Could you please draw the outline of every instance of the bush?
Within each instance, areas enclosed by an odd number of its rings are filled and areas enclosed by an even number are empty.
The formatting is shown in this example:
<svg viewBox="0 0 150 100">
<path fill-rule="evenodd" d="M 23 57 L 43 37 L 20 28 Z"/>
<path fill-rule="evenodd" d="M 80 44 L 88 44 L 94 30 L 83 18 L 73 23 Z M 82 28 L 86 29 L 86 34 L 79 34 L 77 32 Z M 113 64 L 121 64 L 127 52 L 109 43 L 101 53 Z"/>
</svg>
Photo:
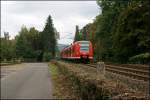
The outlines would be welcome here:
<svg viewBox="0 0 150 100">
<path fill-rule="evenodd" d="M 50 61 L 52 58 L 52 54 L 48 52 L 44 52 L 43 57 L 43 61 Z"/>
<path fill-rule="evenodd" d="M 148 52 L 140 54 L 139 54 L 132 57 L 130 57 L 129 61 L 137 63 L 143 63 L 144 64 L 149 62 L 150 58 L 150 53 Z"/>
</svg>

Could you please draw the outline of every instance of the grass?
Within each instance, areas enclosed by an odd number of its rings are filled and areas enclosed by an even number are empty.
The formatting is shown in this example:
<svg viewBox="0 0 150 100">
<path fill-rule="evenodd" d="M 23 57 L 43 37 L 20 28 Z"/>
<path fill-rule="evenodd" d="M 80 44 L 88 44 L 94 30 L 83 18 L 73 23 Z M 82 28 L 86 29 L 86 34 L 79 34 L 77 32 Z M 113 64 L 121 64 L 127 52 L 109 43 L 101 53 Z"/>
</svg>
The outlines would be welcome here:
<svg viewBox="0 0 150 100">
<path fill-rule="evenodd" d="M 53 86 L 53 99 L 70 99 L 74 98 L 73 89 L 71 88 L 73 88 L 71 84 L 68 80 L 59 70 L 58 66 L 55 65 L 51 63 L 49 63 L 49 71 L 51 75 L 52 84 Z"/>
<path fill-rule="evenodd" d="M 53 64 L 49 63 L 49 71 L 52 76 L 52 77 L 56 77 L 60 74 L 59 73 L 57 66 Z"/>
<path fill-rule="evenodd" d="M 48 64 L 49 66 L 49 71 L 51 75 L 52 82 L 53 86 L 53 98 L 60 98 L 58 93 L 59 91 L 57 87 L 59 87 L 57 85 L 57 81 L 56 81 L 58 77 L 59 74 L 57 66 L 53 65 L 55 64 L 50 63 Z"/>
</svg>

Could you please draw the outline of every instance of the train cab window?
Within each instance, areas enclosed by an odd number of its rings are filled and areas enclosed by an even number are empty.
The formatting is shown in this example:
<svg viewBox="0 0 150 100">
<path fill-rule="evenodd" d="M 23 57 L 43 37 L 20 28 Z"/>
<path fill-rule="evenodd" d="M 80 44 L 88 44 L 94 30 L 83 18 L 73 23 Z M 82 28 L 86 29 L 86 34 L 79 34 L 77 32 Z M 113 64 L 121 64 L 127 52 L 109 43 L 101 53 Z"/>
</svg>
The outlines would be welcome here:
<svg viewBox="0 0 150 100">
<path fill-rule="evenodd" d="M 79 42 L 80 46 L 80 51 L 89 51 L 89 41 L 83 41 Z"/>
</svg>

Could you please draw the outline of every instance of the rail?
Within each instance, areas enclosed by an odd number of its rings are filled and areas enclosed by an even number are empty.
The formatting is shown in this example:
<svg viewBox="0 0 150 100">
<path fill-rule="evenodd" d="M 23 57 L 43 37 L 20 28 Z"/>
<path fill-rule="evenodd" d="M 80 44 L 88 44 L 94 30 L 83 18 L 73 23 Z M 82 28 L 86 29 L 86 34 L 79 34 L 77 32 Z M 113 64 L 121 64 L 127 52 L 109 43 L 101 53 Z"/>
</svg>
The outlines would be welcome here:
<svg viewBox="0 0 150 100">
<path fill-rule="evenodd" d="M 106 64 L 106 71 L 112 72 L 115 73 L 126 76 L 132 78 L 140 80 L 149 81 L 150 79 L 150 72 L 149 68 L 150 68 L 149 66 L 142 66 L 140 67 L 136 65 L 137 66 L 131 65 L 125 65 L 127 66 L 123 65 L 124 66 L 120 65 L 110 65 Z M 97 65 L 95 64 L 85 64 L 88 66 L 96 68 Z"/>
</svg>

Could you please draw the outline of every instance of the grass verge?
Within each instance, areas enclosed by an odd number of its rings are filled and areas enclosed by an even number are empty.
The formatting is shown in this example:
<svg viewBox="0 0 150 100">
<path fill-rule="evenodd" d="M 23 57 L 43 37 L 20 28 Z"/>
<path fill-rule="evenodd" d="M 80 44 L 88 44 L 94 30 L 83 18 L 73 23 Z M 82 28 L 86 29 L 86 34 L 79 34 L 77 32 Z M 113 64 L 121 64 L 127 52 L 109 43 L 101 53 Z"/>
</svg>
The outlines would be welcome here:
<svg viewBox="0 0 150 100">
<path fill-rule="evenodd" d="M 71 82 L 66 78 L 67 77 L 63 75 L 60 71 L 58 67 L 58 66 L 55 65 L 51 63 L 49 63 L 49 70 L 51 77 L 53 88 L 53 98 L 56 99 L 71 99 L 75 98 L 74 94 L 73 90 L 74 92 Z"/>
</svg>

